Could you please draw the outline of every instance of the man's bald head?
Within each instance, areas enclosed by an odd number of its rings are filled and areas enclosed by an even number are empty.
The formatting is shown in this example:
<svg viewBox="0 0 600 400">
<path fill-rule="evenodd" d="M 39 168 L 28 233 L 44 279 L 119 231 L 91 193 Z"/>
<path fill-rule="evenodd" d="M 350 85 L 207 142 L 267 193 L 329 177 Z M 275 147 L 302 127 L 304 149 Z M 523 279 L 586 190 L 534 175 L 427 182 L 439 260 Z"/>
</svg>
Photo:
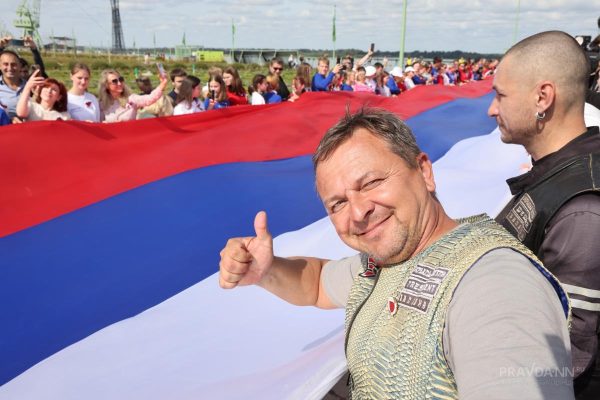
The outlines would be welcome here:
<svg viewBox="0 0 600 400">
<path fill-rule="evenodd" d="M 547 80 L 555 83 L 557 94 L 556 102 L 567 110 L 577 106 L 582 107 L 584 102 L 590 70 L 589 62 L 585 53 L 573 37 L 561 31 L 548 31 L 536 34 L 521 41 L 507 51 L 502 64 L 509 64 L 511 68 L 518 67 L 518 71 L 514 70 L 509 73 L 519 79 L 526 85 L 532 87 L 538 83 Z"/>
</svg>

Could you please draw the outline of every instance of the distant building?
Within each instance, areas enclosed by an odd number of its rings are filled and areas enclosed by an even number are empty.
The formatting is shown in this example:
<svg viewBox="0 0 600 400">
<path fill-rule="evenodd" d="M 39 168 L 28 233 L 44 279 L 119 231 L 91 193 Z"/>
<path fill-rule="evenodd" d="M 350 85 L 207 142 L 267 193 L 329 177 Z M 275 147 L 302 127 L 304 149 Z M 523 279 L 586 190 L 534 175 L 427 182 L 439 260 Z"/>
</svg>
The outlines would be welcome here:
<svg viewBox="0 0 600 400">
<path fill-rule="evenodd" d="M 196 50 L 196 61 L 215 62 L 223 62 L 224 60 L 224 53 L 225 52 L 221 51 L 198 50 L 197 52 Z"/>
</svg>

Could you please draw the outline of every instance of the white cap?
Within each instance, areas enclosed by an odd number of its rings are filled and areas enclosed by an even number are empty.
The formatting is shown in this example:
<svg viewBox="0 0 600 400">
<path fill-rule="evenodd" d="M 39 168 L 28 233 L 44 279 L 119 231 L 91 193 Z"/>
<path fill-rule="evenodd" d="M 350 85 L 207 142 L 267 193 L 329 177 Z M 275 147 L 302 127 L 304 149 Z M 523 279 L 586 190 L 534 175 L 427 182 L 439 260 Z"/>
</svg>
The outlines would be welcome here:
<svg viewBox="0 0 600 400">
<path fill-rule="evenodd" d="M 376 73 L 376 68 L 373 66 L 367 66 L 365 69 L 365 76 L 370 77 L 370 76 L 374 76 Z"/>
<path fill-rule="evenodd" d="M 407 66 L 409 67 L 406 67 L 404 71 L 407 72 L 415 72 L 414 68 L 411 66 Z"/>
<path fill-rule="evenodd" d="M 395 77 L 402 77 L 403 75 L 402 69 L 398 66 L 396 66 L 391 70 L 390 74 Z"/>
</svg>

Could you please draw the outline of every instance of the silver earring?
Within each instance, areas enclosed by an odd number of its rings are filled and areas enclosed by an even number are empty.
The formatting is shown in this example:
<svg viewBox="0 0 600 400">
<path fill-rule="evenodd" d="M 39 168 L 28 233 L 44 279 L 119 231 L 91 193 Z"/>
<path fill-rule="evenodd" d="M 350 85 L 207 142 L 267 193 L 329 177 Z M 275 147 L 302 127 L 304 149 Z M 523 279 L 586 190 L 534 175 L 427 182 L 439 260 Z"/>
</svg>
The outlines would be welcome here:
<svg viewBox="0 0 600 400">
<path fill-rule="evenodd" d="M 541 114 L 538 112 L 536 112 L 535 116 L 538 121 L 540 121 L 544 119 L 546 115 L 545 112 L 542 112 Z"/>
</svg>

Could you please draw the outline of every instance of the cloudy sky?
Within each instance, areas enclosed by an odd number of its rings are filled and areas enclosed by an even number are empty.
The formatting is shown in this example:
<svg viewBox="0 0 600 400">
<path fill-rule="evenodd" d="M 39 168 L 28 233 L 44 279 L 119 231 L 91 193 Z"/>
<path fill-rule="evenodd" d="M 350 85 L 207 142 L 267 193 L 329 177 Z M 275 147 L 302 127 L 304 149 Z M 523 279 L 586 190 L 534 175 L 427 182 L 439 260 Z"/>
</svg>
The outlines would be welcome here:
<svg viewBox="0 0 600 400">
<path fill-rule="evenodd" d="M 340 1 L 318 0 L 224 0 L 217 1 L 180 0 L 120 0 L 120 10 L 126 47 L 152 47 L 155 33 L 157 46 L 173 46 L 181 43 L 185 31 L 187 44 L 209 47 L 230 47 L 232 18 L 236 26 L 235 48 L 259 48 L 292 49 L 299 48 L 332 49 L 332 9 L 337 2 L 337 48 L 367 48 L 372 41 L 381 50 L 397 51 L 400 47 L 402 20 L 402 0 L 348 0 Z M 503 53 L 513 42 L 518 0 L 452 0 L 408 0 L 406 50 L 461 50 L 488 53 Z M 42 0 L 41 5 L 40 31 L 44 40 L 53 34 L 57 36 L 76 36 L 80 45 L 106 46 L 111 44 L 111 12 L 109 0 Z M 571 34 L 597 35 L 599 31 L 597 24 L 600 11 L 596 0 L 520 0 L 518 39 L 537 32 L 554 29 L 563 30 Z M 13 24 L 16 8 L 24 0 L 1 0 L 0 5 L 0 29 L 19 34 Z"/>
</svg>

